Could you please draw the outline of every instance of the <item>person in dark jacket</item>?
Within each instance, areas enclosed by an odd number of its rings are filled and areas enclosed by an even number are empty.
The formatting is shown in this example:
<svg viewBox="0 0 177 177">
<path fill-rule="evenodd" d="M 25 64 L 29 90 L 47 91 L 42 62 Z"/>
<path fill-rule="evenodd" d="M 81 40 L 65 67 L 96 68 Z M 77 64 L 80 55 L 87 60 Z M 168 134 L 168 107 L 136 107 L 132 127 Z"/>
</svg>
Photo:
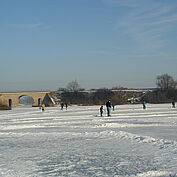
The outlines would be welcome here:
<svg viewBox="0 0 177 177">
<path fill-rule="evenodd" d="M 66 109 L 67 111 L 68 106 L 67 102 L 66 104 L 65 102 Z"/>
<path fill-rule="evenodd" d="M 172 101 L 172 108 L 175 108 L 175 101 Z"/>
<path fill-rule="evenodd" d="M 110 116 L 111 104 L 110 99 L 107 103 L 106 101 L 107 114 L 107 116 Z"/>
<path fill-rule="evenodd" d="M 143 109 L 146 109 L 146 101 L 144 100 L 142 100 Z"/>
<path fill-rule="evenodd" d="M 113 103 L 112 106 L 113 112 L 115 109 L 115 105 Z"/>
<path fill-rule="evenodd" d="M 103 106 L 101 106 L 100 109 L 100 114 L 102 118 L 103 115 Z"/>
<path fill-rule="evenodd" d="M 64 107 L 64 103 L 61 103 L 61 109 L 62 111 Z"/>
</svg>

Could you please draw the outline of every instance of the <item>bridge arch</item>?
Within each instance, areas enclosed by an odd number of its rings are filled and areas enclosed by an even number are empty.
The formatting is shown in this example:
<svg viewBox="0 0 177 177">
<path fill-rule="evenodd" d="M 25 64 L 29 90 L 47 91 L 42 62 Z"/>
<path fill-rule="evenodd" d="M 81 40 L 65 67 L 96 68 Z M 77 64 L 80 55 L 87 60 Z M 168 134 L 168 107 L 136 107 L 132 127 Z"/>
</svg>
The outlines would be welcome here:
<svg viewBox="0 0 177 177">
<path fill-rule="evenodd" d="M 8 102 L 8 106 L 11 110 L 12 106 L 12 99 L 9 99 Z"/>
<path fill-rule="evenodd" d="M 23 96 L 29 96 L 33 98 L 34 100 L 33 106 L 38 106 L 42 103 L 41 102 L 46 94 L 47 93 L 51 93 L 49 92 L 36 91 L 32 91 L 30 92 L 1 92 L 0 95 L 0 105 L 3 105 L 9 107 L 9 108 L 13 108 L 19 105 L 19 99 Z"/>
<path fill-rule="evenodd" d="M 34 102 L 34 98 L 32 96 L 26 95 L 22 95 L 20 96 L 19 97 L 19 104 L 30 105 L 32 105 Z"/>
</svg>

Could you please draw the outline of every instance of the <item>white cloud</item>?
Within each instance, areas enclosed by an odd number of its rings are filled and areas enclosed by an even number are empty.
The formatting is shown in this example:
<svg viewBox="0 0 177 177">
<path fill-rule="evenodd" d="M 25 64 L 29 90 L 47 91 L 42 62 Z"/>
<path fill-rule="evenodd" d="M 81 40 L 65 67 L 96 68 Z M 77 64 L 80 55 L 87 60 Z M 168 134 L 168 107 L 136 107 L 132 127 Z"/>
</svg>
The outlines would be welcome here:
<svg viewBox="0 0 177 177">
<path fill-rule="evenodd" d="M 127 9 L 126 13 L 124 12 L 116 18 L 119 18 L 115 24 L 114 29 L 115 30 L 119 31 L 119 35 L 124 35 L 129 37 L 137 42 L 141 48 L 144 47 L 150 47 L 154 46 L 158 47 L 162 47 L 166 40 L 168 40 L 168 39 L 164 37 L 169 34 L 172 31 L 174 31 L 174 25 L 177 25 L 177 13 L 174 9 L 176 8 L 176 5 L 172 4 L 170 4 L 165 1 L 163 1 L 167 3 L 162 3 L 153 1 L 150 0 L 148 5 L 146 1 L 142 0 L 140 4 L 131 8 Z M 105 0 L 103 1 L 110 2 L 116 2 L 120 4 L 124 2 L 121 0 Z M 128 2 L 132 3 L 132 1 L 132 0 L 127 0 L 123 3 L 126 3 L 128 7 Z M 133 1 L 136 4 L 141 1 L 135 0 L 137 1 Z"/>
<path fill-rule="evenodd" d="M 45 24 L 40 22 L 37 23 L 29 23 L 15 24 L 13 24 L 9 25 L 15 28 L 22 29 L 32 29 L 45 28 L 45 29 L 50 27 Z"/>
<path fill-rule="evenodd" d="M 160 59 L 165 58 L 170 58 L 167 56 L 171 56 L 171 58 L 174 58 L 174 55 L 177 54 L 175 50 L 172 57 L 171 54 L 172 50 L 169 50 L 169 44 L 174 45 L 174 40 L 172 36 L 176 36 L 177 35 L 175 30 L 177 26 L 177 5 L 174 1 L 162 0 L 154 1 L 156 0 L 102 0 L 103 3 L 109 6 L 114 6 L 114 8 L 117 8 L 117 19 L 114 23 L 113 29 L 121 39 L 125 41 L 118 41 L 117 45 L 120 48 L 116 49 L 114 46 L 110 51 L 116 55 L 120 56 L 124 56 L 124 58 L 158 58 Z"/>
<path fill-rule="evenodd" d="M 177 14 L 173 14 L 175 15 L 171 15 L 166 17 L 162 17 L 155 21 L 153 22 L 148 23 L 151 25 L 165 24 L 168 23 L 177 22 Z"/>
</svg>

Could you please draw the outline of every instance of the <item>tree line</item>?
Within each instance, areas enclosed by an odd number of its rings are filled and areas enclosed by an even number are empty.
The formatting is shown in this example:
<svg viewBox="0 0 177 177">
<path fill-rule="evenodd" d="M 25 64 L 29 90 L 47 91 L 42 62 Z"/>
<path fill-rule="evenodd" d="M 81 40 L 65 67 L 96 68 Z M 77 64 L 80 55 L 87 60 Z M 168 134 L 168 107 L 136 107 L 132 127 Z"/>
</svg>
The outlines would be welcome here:
<svg viewBox="0 0 177 177">
<path fill-rule="evenodd" d="M 119 104 L 126 104 L 128 99 L 128 98 L 137 97 L 141 97 L 139 96 L 143 93 L 137 92 L 133 92 L 127 91 L 127 88 L 119 87 L 114 87 L 111 89 L 106 88 L 94 89 L 89 90 L 91 91 L 86 91 L 86 90 L 80 87 L 79 83 L 76 80 L 71 82 L 65 87 L 67 88 L 60 88 L 57 90 L 61 92 L 59 94 L 58 92 L 58 97 L 60 100 L 62 102 L 70 104 L 87 105 L 103 105 L 109 100 L 111 100 L 112 103 L 116 105 Z"/>
<path fill-rule="evenodd" d="M 121 87 L 115 87 L 111 89 L 106 88 L 96 89 L 89 91 L 85 91 L 85 89 L 81 88 L 79 84 L 76 80 L 69 83 L 68 84 L 66 88 L 61 88 L 58 90 L 63 92 L 60 95 L 61 102 L 64 102 L 70 104 L 91 105 L 100 105 L 104 104 L 108 101 L 106 100 L 111 100 L 112 103 L 116 105 L 119 104 L 127 104 L 129 99 L 132 98 L 137 101 L 133 102 L 134 103 L 139 103 L 143 100 L 146 100 L 146 102 L 151 103 L 166 103 L 174 101 L 177 101 L 177 83 L 173 78 L 173 77 L 167 74 L 163 74 L 156 77 L 156 83 L 157 89 L 156 87 L 153 91 L 143 92 L 133 92 L 128 91 L 128 89 Z"/>
<path fill-rule="evenodd" d="M 138 93 L 123 91 L 113 91 L 109 89 L 104 88 L 102 89 L 98 89 L 94 91 L 89 92 L 85 91 L 63 91 L 60 95 L 61 102 L 67 103 L 69 104 L 88 105 L 103 105 L 109 100 L 111 100 L 112 103 L 116 105 L 120 104 L 124 104 L 128 103 L 128 98 L 130 98 L 134 96 L 137 97 L 138 97 L 143 93 Z"/>
</svg>

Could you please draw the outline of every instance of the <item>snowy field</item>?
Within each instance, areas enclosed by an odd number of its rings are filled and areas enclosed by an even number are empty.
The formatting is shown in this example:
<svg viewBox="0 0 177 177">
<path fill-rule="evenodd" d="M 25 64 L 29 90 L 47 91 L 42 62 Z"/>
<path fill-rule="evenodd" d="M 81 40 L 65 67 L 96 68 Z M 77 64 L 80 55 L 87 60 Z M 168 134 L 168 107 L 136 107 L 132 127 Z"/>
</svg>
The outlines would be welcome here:
<svg viewBox="0 0 177 177">
<path fill-rule="evenodd" d="M 99 117 L 99 106 L 74 106 L 68 107 L 68 110 L 61 111 L 59 107 L 47 108 L 43 114 L 39 108 L 25 107 L 19 107 L 9 111 L 0 111 L 0 177 L 58 177 L 62 176 L 71 177 L 123 177 L 128 176 L 135 177 L 177 177 L 177 108 L 171 108 L 171 104 L 148 104 L 146 110 L 142 110 L 142 105 L 136 105 L 126 105 L 116 106 L 114 111 L 111 112 L 111 117 L 107 117 L 104 111 L 104 117 Z"/>
</svg>

